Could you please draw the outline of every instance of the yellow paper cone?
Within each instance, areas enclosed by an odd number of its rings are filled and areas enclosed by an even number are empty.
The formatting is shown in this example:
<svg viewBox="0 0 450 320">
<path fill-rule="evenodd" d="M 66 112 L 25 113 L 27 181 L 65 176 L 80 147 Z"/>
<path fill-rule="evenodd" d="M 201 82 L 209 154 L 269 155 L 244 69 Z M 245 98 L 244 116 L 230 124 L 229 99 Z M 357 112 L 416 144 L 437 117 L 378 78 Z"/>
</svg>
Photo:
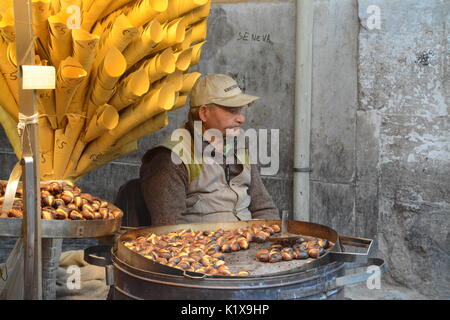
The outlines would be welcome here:
<svg viewBox="0 0 450 320">
<path fill-rule="evenodd" d="M 1 71 L 4 76 L 9 88 L 11 93 L 13 96 L 17 104 L 18 102 L 18 80 L 17 69 L 10 61 L 7 55 L 8 49 L 8 43 L 6 42 L 0 37 L 0 67 Z"/>
<path fill-rule="evenodd" d="M 8 42 L 14 42 L 15 40 L 14 16 L 14 11 L 12 7 L 8 7 L 2 15 L 0 22 L 0 33 L 4 39 Z"/>
<path fill-rule="evenodd" d="M 78 162 L 86 145 L 86 144 L 82 139 L 78 139 L 70 157 L 66 170 L 64 174 L 64 178 L 73 180 L 76 176 L 76 172 L 75 172 Z"/>
<path fill-rule="evenodd" d="M 172 48 L 168 48 L 161 53 L 148 60 L 144 63 L 143 68 L 147 71 L 151 82 L 157 81 L 166 75 L 171 73 L 175 71 L 176 67 L 176 60 Z"/>
<path fill-rule="evenodd" d="M 162 27 L 157 20 L 152 20 L 146 27 L 142 32 L 141 35 L 133 40 L 124 51 L 123 54 L 127 62 L 127 68 L 129 68 L 149 54 L 152 48 L 162 40 L 164 35 Z"/>
<path fill-rule="evenodd" d="M 88 74 L 91 69 L 96 56 L 99 41 L 99 37 L 88 32 L 82 29 L 76 29 L 72 31 L 74 54 L 74 58 L 78 60 L 83 67 L 83 68 Z M 86 77 L 81 83 L 76 91 L 68 108 L 68 113 L 80 113 L 84 111 L 83 107 L 86 100 L 90 78 Z"/>
<path fill-rule="evenodd" d="M 192 32 L 193 32 L 192 28 L 186 30 L 184 40 L 180 43 L 173 46 L 173 48 L 177 51 L 182 51 L 187 49 L 191 46 L 192 42 Z"/>
<path fill-rule="evenodd" d="M 8 84 L 6 80 L 3 75 L 0 75 L 0 106 L 2 106 L 6 112 L 10 115 L 13 120 L 17 122 L 18 121 L 18 117 L 19 109 L 17 104 L 8 86 Z"/>
<path fill-rule="evenodd" d="M 169 22 L 163 25 L 163 38 L 160 43 L 150 50 L 150 53 L 158 52 L 175 45 L 183 42 L 185 38 L 186 29 L 186 25 L 182 17 Z"/>
<path fill-rule="evenodd" d="M 121 52 L 125 50 L 125 49 L 130 43 L 133 40 L 138 36 L 138 28 L 132 25 L 130 21 L 124 14 L 118 16 L 111 28 L 110 32 L 107 33 L 103 40 L 100 44 L 100 51 L 99 56 L 102 57 L 106 52 L 109 48 L 113 47 L 117 48 Z"/>
<path fill-rule="evenodd" d="M 134 2 L 134 0 L 114 0 L 102 13 L 99 17 L 99 19 L 101 19 L 107 16 L 116 10 L 130 3 L 130 2 Z"/>
<path fill-rule="evenodd" d="M 207 25 L 208 19 L 203 19 L 203 20 L 196 24 L 192 25 L 192 33 L 191 44 L 193 43 L 200 42 L 206 40 L 207 34 Z"/>
<path fill-rule="evenodd" d="M 114 94 L 114 88 L 118 80 L 122 76 L 126 69 L 126 60 L 118 49 L 111 47 L 108 51 L 103 61 L 100 66 L 98 71 L 97 78 L 94 83 L 93 87 L 93 91 L 91 97 L 91 101 L 98 106 L 105 104 Z"/>
<path fill-rule="evenodd" d="M 87 74 L 79 62 L 73 57 L 69 57 L 62 62 L 58 70 L 56 86 L 56 113 L 58 118 L 58 122 L 61 123 L 63 118 L 67 111 L 68 107 L 70 104 L 75 91 L 81 83 Z"/>
<path fill-rule="evenodd" d="M 32 5 L 33 27 L 35 35 L 39 38 L 44 48 L 47 46 L 49 42 L 48 23 L 48 19 L 51 14 L 50 8 L 51 0 L 32 0 Z"/>
<path fill-rule="evenodd" d="M 202 47 L 206 42 L 207 41 L 204 41 L 197 44 L 192 47 L 192 55 L 191 66 L 196 65 L 199 63 L 201 55 Z"/>
<path fill-rule="evenodd" d="M 186 71 L 189 67 L 190 66 L 193 54 L 193 48 L 189 48 L 180 52 L 177 52 L 174 54 L 176 59 L 176 66 L 177 70 L 182 71 Z"/>
<path fill-rule="evenodd" d="M 141 97 L 149 91 L 150 85 L 148 74 L 145 70 L 141 69 L 124 79 L 120 84 L 115 94 L 108 103 L 115 107 L 117 111 L 119 111 L 130 105 L 134 103 Z"/>
<path fill-rule="evenodd" d="M 84 172 L 89 166 L 93 159 L 97 158 L 100 154 L 104 153 L 121 137 L 129 131 L 148 119 L 162 112 L 170 110 L 173 106 L 175 102 L 175 92 L 170 83 L 160 88 L 152 91 L 145 96 L 140 103 L 133 107 L 129 107 L 122 112 L 120 116 L 119 123 L 115 129 L 108 132 L 103 135 L 89 144 L 84 151 L 79 161 L 76 172 Z"/>
<path fill-rule="evenodd" d="M 13 0 L 2 0 L 0 3 L 0 15 L 3 15 L 8 9 L 13 7 Z"/>
<path fill-rule="evenodd" d="M 165 85 L 170 84 L 173 88 L 175 92 L 177 92 L 181 90 L 183 85 L 184 76 L 182 72 L 180 71 L 175 71 L 152 85 L 152 89 L 160 88 L 161 87 Z"/>
<path fill-rule="evenodd" d="M 49 177 L 53 175 L 53 164 L 54 142 L 54 132 L 49 121 L 44 115 L 39 118 L 39 132 L 40 148 L 39 153 L 40 165 L 41 177 L 44 178 Z"/>
<path fill-rule="evenodd" d="M 54 14 L 58 13 L 60 10 L 60 1 L 58 0 L 51 0 L 51 9 L 53 13 Z"/>
<path fill-rule="evenodd" d="M 17 129 L 17 122 L 13 120 L 13 118 L 3 109 L 1 105 L 0 106 L 0 122 L 16 155 L 19 160 L 21 157 L 21 145 L 20 140 Z"/>
<path fill-rule="evenodd" d="M 50 123 L 53 129 L 57 128 L 56 106 L 55 99 L 55 92 L 56 91 L 48 89 L 50 90 L 36 90 L 37 101 L 40 108 L 44 110 L 44 114 L 48 115 L 48 120 Z"/>
<path fill-rule="evenodd" d="M 113 129 L 117 126 L 119 119 L 119 115 L 117 111 L 113 106 L 106 104 L 98 109 L 90 121 L 83 141 L 87 143 L 95 139 L 108 131 Z"/>
<path fill-rule="evenodd" d="M 73 42 L 74 56 L 79 62 L 87 72 L 89 72 L 94 61 L 96 56 L 96 52 L 100 38 L 96 35 L 90 33 L 82 29 L 74 29 L 72 32 Z"/>
<path fill-rule="evenodd" d="M 48 20 L 51 32 L 50 35 L 50 54 L 52 63 L 55 68 L 58 68 L 61 62 L 72 54 L 72 36 L 71 29 L 68 29 L 67 25 L 70 15 L 63 11 L 61 11 L 57 14 L 49 17 Z"/>
<path fill-rule="evenodd" d="M 109 5 L 112 1 L 113 0 L 94 0 L 96 1 L 92 1 L 91 5 L 88 11 L 84 10 L 83 9 L 82 28 L 87 31 L 90 31 L 91 29 L 102 13 Z"/>
<path fill-rule="evenodd" d="M 130 143 L 134 141 L 138 141 L 140 139 L 165 127 L 169 124 L 168 116 L 168 112 L 163 112 L 147 120 L 135 128 L 119 139 L 117 141 L 114 145 L 114 147 L 119 148 Z"/>
<path fill-rule="evenodd" d="M 173 0 L 169 2 L 168 9 L 158 15 L 157 18 L 160 22 L 170 21 L 187 13 L 197 8 L 204 6 L 209 0 Z"/>
<path fill-rule="evenodd" d="M 194 24 L 205 18 L 209 16 L 210 11 L 211 7 L 211 0 L 209 0 L 206 4 L 202 6 L 190 11 L 184 15 L 183 16 L 184 19 L 187 26 Z"/>
<path fill-rule="evenodd" d="M 195 83 L 201 75 L 202 74 L 198 72 L 194 72 L 192 73 L 184 74 L 183 79 L 183 83 L 182 87 L 179 91 L 183 93 L 190 93 Z"/>
<path fill-rule="evenodd" d="M 187 102 L 188 95 L 178 95 L 177 99 L 176 100 L 175 104 L 172 110 L 170 111 L 174 111 L 181 108 L 185 106 Z"/>
<path fill-rule="evenodd" d="M 134 26 L 139 27 L 144 25 L 155 17 L 160 13 L 166 10 L 168 6 L 168 0 L 144 0 L 135 5 L 127 14 L 127 16 L 131 22 Z"/>
<path fill-rule="evenodd" d="M 86 167 L 84 171 L 80 172 L 77 171 L 75 181 L 77 180 L 87 173 L 96 169 L 106 164 L 127 154 L 135 151 L 138 149 L 138 145 L 136 141 L 134 141 L 124 146 L 119 149 L 110 151 L 110 152 L 104 154 L 100 154 L 97 158 L 93 158 L 92 161 L 88 167 Z"/>
<path fill-rule="evenodd" d="M 66 170 L 67 166 L 73 150 L 76 144 L 85 122 L 84 117 L 80 115 L 68 114 L 67 117 L 67 126 L 63 129 L 59 129 L 55 131 L 54 163 L 54 174 L 57 179 L 62 179 Z"/>
</svg>

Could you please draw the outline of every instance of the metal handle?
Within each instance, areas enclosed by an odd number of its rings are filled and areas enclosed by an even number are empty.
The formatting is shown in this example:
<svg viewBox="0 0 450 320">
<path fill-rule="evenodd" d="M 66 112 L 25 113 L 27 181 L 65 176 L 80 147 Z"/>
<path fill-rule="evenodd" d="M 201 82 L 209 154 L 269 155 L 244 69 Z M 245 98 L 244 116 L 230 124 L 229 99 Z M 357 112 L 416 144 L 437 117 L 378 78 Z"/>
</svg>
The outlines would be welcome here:
<svg viewBox="0 0 450 320">
<path fill-rule="evenodd" d="M 360 253 L 338 252 L 329 252 L 330 256 L 334 261 L 345 262 L 362 263 L 366 263 L 369 261 L 368 257 L 372 251 L 373 243 L 373 239 L 369 239 L 347 236 L 342 236 L 340 235 L 338 240 L 340 245 L 344 245 L 356 247 L 362 247 L 367 249 L 365 253 Z"/>
<path fill-rule="evenodd" d="M 84 260 L 90 264 L 97 266 L 104 267 L 111 265 L 112 265 L 111 252 L 112 246 L 110 245 L 100 245 L 96 246 L 90 247 L 84 250 Z"/>
<path fill-rule="evenodd" d="M 357 273 L 337 278 L 333 281 L 336 287 L 341 287 L 350 285 L 366 281 L 370 278 L 374 276 L 374 272 L 369 272 L 372 271 L 367 269 L 365 272 Z M 378 267 L 379 275 L 386 273 L 387 267 L 383 259 L 377 258 L 369 258 L 367 263 L 362 266 L 354 266 L 355 268 L 364 267 L 370 268 L 368 267 L 374 266 Z"/>
<path fill-rule="evenodd" d="M 190 279 L 196 279 L 200 280 L 206 278 L 207 276 L 207 274 L 203 274 L 202 276 L 193 276 L 189 274 L 188 274 L 186 270 L 183 271 L 183 276 Z"/>
<path fill-rule="evenodd" d="M 319 299 L 326 299 L 327 297 L 337 293 L 340 288 L 350 285 L 367 281 L 371 277 L 380 275 L 387 270 L 384 260 L 376 258 L 370 258 L 364 265 L 353 266 L 356 267 L 366 267 L 367 271 L 337 278 L 332 280 L 318 279 L 317 285 L 308 287 L 304 287 L 288 290 L 283 290 L 279 292 L 278 297 L 281 300 L 286 300 L 297 299 L 300 297 L 320 296 Z M 380 274 L 376 275 L 368 269 L 371 266 L 377 266 Z"/>
</svg>

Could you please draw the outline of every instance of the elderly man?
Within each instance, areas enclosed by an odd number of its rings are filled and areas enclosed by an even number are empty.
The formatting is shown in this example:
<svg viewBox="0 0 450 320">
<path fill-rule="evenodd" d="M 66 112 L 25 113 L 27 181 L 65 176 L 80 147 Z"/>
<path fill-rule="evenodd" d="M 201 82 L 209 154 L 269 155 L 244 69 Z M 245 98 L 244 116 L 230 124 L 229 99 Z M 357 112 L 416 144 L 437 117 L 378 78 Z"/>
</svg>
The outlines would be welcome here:
<svg viewBox="0 0 450 320">
<path fill-rule="evenodd" d="M 184 128 L 189 134 L 190 140 L 174 141 L 169 136 L 144 155 L 140 172 L 141 187 L 147 208 L 151 215 L 152 225 L 160 225 L 205 222 L 221 222 L 258 219 L 279 219 L 278 212 L 263 183 L 256 165 L 250 164 L 249 159 L 233 147 L 220 141 L 227 141 L 230 135 L 235 137 L 244 121 L 243 108 L 254 102 L 258 97 L 243 94 L 236 81 L 226 75 L 218 74 L 209 74 L 199 78 L 191 92 L 189 119 Z M 212 156 L 202 161 L 193 161 L 195 152 L 175 152 L 183 146 L 185 151 L 195 145 L 194 140 L 200 141 L 201 150 L 213 149 Z M 207 133 L 213 130 L 221 133 L 224 139 L 215 139 Z M 230 153 L 234 161 L 230 165 Z M 225 161 L 217 161 L 218 158 Z"/>
</svg>

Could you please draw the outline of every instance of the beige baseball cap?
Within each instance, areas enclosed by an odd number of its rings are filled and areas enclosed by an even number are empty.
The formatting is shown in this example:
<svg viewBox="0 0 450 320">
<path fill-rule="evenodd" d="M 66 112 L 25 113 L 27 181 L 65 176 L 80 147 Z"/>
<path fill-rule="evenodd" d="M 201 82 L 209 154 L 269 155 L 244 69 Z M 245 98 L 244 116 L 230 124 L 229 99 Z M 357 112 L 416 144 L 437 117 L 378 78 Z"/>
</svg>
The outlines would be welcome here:
<svg viewBox="0 0 450 320">
<path fill-rule="evenodd" d="M 190 107 L 197 107 L 213 103 L 219 105 L 227 107 L 241 107 L 249 104 L 260 98 L 259 97 L 248 95 L 243 93 L 235 80 L 228 76 L 223 74 L 206 74 L 198 79 L 193 87 L 190 97 Z"/>
</svg>

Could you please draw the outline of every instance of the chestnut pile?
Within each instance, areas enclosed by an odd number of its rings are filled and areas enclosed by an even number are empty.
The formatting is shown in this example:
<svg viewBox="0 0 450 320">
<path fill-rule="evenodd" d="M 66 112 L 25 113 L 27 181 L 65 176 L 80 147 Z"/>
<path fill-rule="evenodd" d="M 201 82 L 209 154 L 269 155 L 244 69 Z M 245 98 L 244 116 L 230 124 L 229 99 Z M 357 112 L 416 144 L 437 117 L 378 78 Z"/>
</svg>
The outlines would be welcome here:
<svg viewBox="0 0 450 320">
<path fill-rule="evenodd" d="M 333 244 L 326 239 L 322 239 L 310 237 L 307 238 L 301 237 L 296 239 L 294 243 L 290 242 L 287 242 L 279 244 L 272 244 L 270 250 L 264 249 L 259 250 L 256 254 L 256 257 L 259 261 L 264 262 L 274 263 L 282 261 L 290 261 L 294 259 L 299 259 L 318 258 L 324 254 L 327 248 L 331 247 Z"/>
<path fill-rule="evenodd" d="M 224 260 L 224 253 L 235 252 L 248 249 L 251 242 L 263 243 L 274 233 L 280 232 L 280 228 L 277 224 L 271 226 L 254 224 L 249 227 L 226 231 L 222 229 L 214 231 L 201 231 L 183 230 L 163 235 L 152 234 L 146 237 L 142 236 L 132 241 L 124 241 L 123 244 L 130 249 L 153 261 L 182 270 L 207 274 L 212 275 L 237 276 L 249 276 L 249 272 L 244 270 L 234 274 L 230 270 Z"/>
<path fill-rule="evenodd" d="M 121 210 L 113 210 L 109 208 L 108 202 L 98 199 L 87 193 L 83 193 L 80 187 L 69 181 L 63 182 L 52 182 L 41 187 L 41 203 L 42 209 L 41 214 L 41 218 L 45 220 L 100 220 L 115 219 L 121 217 L 123 214 Z M 20 186 L 16 192 L 13 207 L 6 215 L 1 214 L 1 210 L 4 200 L 4 196 L 7 185 L 0 183 L 0 218 L 22 218 L 24 209 L 23 204 L 23 190 Z"/>
</svg>

